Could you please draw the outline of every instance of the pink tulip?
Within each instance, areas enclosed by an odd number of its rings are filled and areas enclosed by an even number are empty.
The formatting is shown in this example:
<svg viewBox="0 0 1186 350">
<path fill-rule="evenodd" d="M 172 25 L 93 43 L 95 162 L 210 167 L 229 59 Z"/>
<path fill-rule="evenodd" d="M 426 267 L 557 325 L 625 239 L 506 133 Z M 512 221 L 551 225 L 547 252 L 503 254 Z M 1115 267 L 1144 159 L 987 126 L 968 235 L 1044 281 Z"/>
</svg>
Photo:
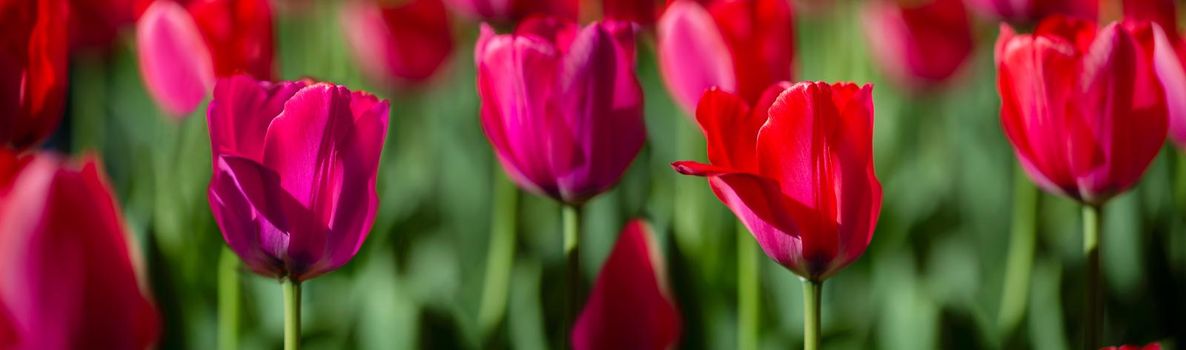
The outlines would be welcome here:
<svg viewBox="0 0 1186 350">
<path fill-rule="evenodd" d="M 670 3 L 658 21 L 658 53 L 664 82 L 675 99 L 686 111 L 692 111 L 701 95 L 712 87 L 739 94 L 748 101 L 754 102 L 768 85 L 781 81 L 788 81 L 793 79 L 794 49 L 793 17 L 789 2 L 784 0 L 716 1 L 705 5 L 689 0 L 675 0 Z"/>
<path fill-rule="evenodd" d="M 631 24 L 614 21 L 596 22 L 582 29 L 570 22 L 555 18 L 534 18 L 522 23 L 514 34 L 498 35 L 488 26 L 484 26 L 475 51 L 482 126 L 504 170 L 520 186 L 534 193 L 551 197 L 569 204 L 578 204 L 614 186 L 642 147 L 645 137 L 641 87 L 635 75 L 634 41 L 635 29 Z"/>
<path fill-rule="evenodd" d="M 5 2 L 0 1 L 0 148 L 8 147 L 22 149 L 34 147 L 51 134 L 61 119 L 66 92 L 67 78 L 67 23 L 70 13 L 65 0 L 18 0 Z"/>
<path fill-rule="evenodd" d="M 599 273 L 591 294 L 572 331 L 573 348 L 577 350 L 594 349 L 651 349 L 658 350 L 674 348 L 680 336 L 681 320 L 666 281 L 666 273 L 661 255 L 647 224 L 639 219 L 627 224 Z"/>
<path fill-rule="evenodd" d="M 265 276 L 287 278 L 298 283 L 339 268 L 356 254 L 371 228 L 378 205 L 375 186 L 379 157 L 387 131 L 388 103 L 368 94 L 325 83 L 301 82 L 266 83 L 240 75 L 220 80 L 216 86 L 208 115 L 214 173 L 208 192 L 211 209 L 227 243 L 251 270 Z"/>
<path fill-rule="evenodd" d="M 117 206 L 95 160 L 88 157 L 79 163 L 65 161 L 53 155 L 37 154 L 20 157 L 0 150 L 0 282 L 0 348 L 16 350 L 25 349 L 146 349 L 156 341 L 159 331 L 157 314 L 138 275 L 139 270 Z"/>
<path fill-rule="evenodd" d="M 1009 26 L 1003 24 L 996 48 L 999 92 L 1002 100 L 1001 113 L 1002 125 L 1024 169 L 1034 182 L 1047 191 L 1067 196 L 1087 204 L 1098 205 L 1136 184 L 1164 143 L 1167 132 L 1167 107 L 1163 89 L 1154 72 L 1154 52 L 1155 28 L 1147 23 L 1132 22 L 1114 23 L 1098 30 L 1094 22 L 1057 16 L 1043 20 L 1032 34 L 1015 34 Z"/>
<path fill-rule="evenodd" d="M 362 68 L 372 77 L 379 77 L 386 83 L 418 83 L 429 79 L 445 62 L 452 52 L 454 44 L 448 15 L 441 0 L 414 0 L 395 6 L 387 5 L 378 0 L 345 2 L 340 16 L 344 31 Z"/>
<path fill-rule="evenodd" d="M 969 57 L 974 47 L 972 28 L 967 11 L 962 0 L 929 0 L 907 3 L 891 0 L 875 0 L 867 2 L 864 14 L 864 22 L 870 46 L 879 63 L 894 79 L 912 88 L 925 89 L 942 83 L 954 75 Z"/>
<path fill-rule="evenodd" d="M 1155 30 L 1155 48 L 1154 63 L 1157 75 L 1163 84 L 1169 116 L 1169 136 L 1180 149 L 1186 149 L 1186 41 L 1177 30 L 1176 9 L 1173 0 L 1133 0 L 1124 2 L 1124 17 L 1134 20 L 1147 20 L 1158 24 L 1161 28 Z"/>
<path fill-rule="evenodd" d="M 209 94 L 217 77 L 224 77 L 239 73 L 248 73 L 259 79 L 271 79 L 273 55 L 271 21 L 271 10 L 266 0 L 201 0 L 191 3 L 188 9 L 171 0 L 155 0 L 142 14 L 137 25 L 137 51 L 143 79 L 150 94 L 168 115 L 181 117 L 193 112 Z"/>
<path fill-rule="evenodd" d="M 870 243 L 881 209 L 882 189 L 874 171 L 872 142 L 873 122 L 872 86 L 843 83 L 802 82 L 792 85 L 785 83 L 772 85 L 752 107 L 737 95 L 713 89 L 701 97 L 696 116 L 706 138 L 709 164 L 686 161 L 674 162 L 673 167 L 682 174 L 708 177 L 713 192 L 745 225 L 769 257 L 800 276 L 816 282 L 822 281 L 858 259 Z"/>
</svg>

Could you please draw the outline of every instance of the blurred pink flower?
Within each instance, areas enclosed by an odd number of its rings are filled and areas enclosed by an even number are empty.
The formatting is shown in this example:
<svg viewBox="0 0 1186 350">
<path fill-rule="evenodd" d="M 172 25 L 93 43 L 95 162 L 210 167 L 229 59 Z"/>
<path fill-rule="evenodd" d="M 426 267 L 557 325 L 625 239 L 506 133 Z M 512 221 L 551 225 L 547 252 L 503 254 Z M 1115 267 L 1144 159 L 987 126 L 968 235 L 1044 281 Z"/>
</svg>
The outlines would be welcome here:
<svg viewBox="0 0 1186 350">
<path fill-rule="evenodd" d="M 658 350 L 674 348 L 680 336 L 681 320 L 668 286 L 662 255 L 657 246 L 648 225 L 642 220 L 632 220 L 623 230 L 599 273 L 590 297 L 574 326 L 572 339 L 575 350 L 598 349 L 651 349 Z"/>
<path fill-rule="evenodd" d="M 379 158 L 387 132 L 389 103 L 362 92 L 352 92 L 343 87 L 325 83 L 299 82 L 272 83 L 257 81 L 244 74 L 219 80 L 208 113 L 214 174 L 209 187 L 210 206 L 226 242 L 252 271 L 270 277 L 283 277 L 300 282 L 337 269 L 356 254 L 371 228 L 378 205 L 375 187 Z"/>
<path fill-rule="evenodd" d="M 482 126 L 504 170 L 520 186 L 534 193 L 547 196 L 569 204 L 578 204 L 614 186 L 636 156 L 645 141 L 645 124 L 643 118 L 643 94 L 635 73 L 635 27 L 629 23 L 614 21 L 596 22 L 581 29 L 574 23 L 556 18 L 534 18 L 521 23 L 513 34 L 498 35 L 488 26 L 484 26 L 475 51 Z"/>
<path fill-rule="evenodd" d="M 54 155 L 34 154 L 21 157 L 0 149 L 0 282 L 0 349 L 145 349 L 155 342 L 159 333 L 157 313 L 144 290 L 143 280 L 137 277 L 139 267 L 117 206 L 96 161 L 88 157 L 78 163 L 63 160 Z"/>
<path fill-rule="evenodd" d="M 754 102 L 766 87 L 779 81 L 793 80 L 794 50 L 793 18 L 790 3 L 784 0 L 738 0 L 716 1 L 706 5 L 690 0 L 675 0 L 670 3 L 658 22 L 658 51 L 660 66 L 664 81 L 677 103 L 690 112 L 695 108 L 697 100 L 708 88 L 715 87 L 738 94 L 748 101 Z"/>
<path fill-rule="evenodd" d="M 864 22 L 870 46 L 878 64 L 893 78 L 904 85 L 918 89 L 929 88 L 946 81 L 966 62 L 974 48 L 972 28 L 963 0 L 925 0 L 907 3 L 894 0 L 873 0 L 866 3 Z"/>
<path fill-rule="evenodd" d="M 440 69 L 452 52 L 454 44 L 449 17 L 441 0 L 412 0 L 393 6 L 378 0 L 347 1 L 343 6 L 340 18 L 347 38 L 361 67 L 371 76 L 378 77 L 386 83 L 417 83 L 427 80 Z"/>
<path fill-rule="evenodd" d="M 1157 343 L 1151 343 L 1143 346 L 1137 345 L 1131 345 L 1111 346 L 1102 348 L 1099 350 L 1161 350 L 1161 346 Z"/>
<path fill-rule="evenodd" d="M 155 0 L 144 12 L 137 24 L 137 50 L 142 77 L 150 94 L 166 113 L 179 118 L 193 112 L 209 93 L 216 77 L 223 77 L 238 73 L 248 73 L 258 79 L 271 79 L 273 75 L 273 42 L 271 10 L 266 0 L 200 0 L 190 3 L 188 10 L 173 0 Z"/>
<path fill-rule="evenodd" d="M 1100 29 L 1091 21 L 1055 16 L 1042 21 L 1032 34 L 1015 34 L 1009 26 L 1003 24 L 996 46 L 996 59 L 1003 128 L 1023 167 L 1032 180 L 1047 191 L 1067 196 L 1087 204 L 1099 204 L 1135 185 L 1165 142 L 1167 131 L 1167 107 L 1162 85 L 1154 74 L 1155 28 L 1147 22 L 1117 22 Z"/>
<path fill-rule="evenodd" d="M 706 92 L 699 102 L 696 117 L 705 135 L 710 165 L 686 160 L 671 164 L 681 174 L 707 177 L 714 193 L 745 225 L 769 257 L 798 275 L 813 281 L 822 281 L 855 261 L 864 253 L 872 238 L 882 205 L 882 187 L 874 172 L 872 138 L 874 116 L 871 85 L 860 86 L 850 83 L 803 82 L 792 85 L 784 82 L 770 86 L 753 107 L 739 96 L 715 89 Z"/>
<path fill-rule="evenodd" d="M 67 84 L 67 22 L 70 10 L 64 0 L 0 0 L 0 112 L 0 148 L 9 147 L 20 149 L 36 146 L 52 133 L 61 119 Z"/>
</svg>

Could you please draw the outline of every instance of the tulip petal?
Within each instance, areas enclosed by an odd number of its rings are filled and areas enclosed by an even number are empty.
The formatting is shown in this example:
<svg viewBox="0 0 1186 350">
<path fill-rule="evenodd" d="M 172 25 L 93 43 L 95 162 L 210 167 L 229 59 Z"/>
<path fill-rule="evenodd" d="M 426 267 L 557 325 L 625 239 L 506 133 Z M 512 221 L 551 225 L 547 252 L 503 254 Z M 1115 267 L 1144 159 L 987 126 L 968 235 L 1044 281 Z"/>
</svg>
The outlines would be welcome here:
<svg viewBox="0 0 1186 350">
<path fill-rule="evenodd" d="M 712 16 L 700 5 L 690 0 L 677 0 L 670 3 L 658 23 L 658 51 L 661 71 L 666 85 L 678 104 L 690 114 L 694 111 L 697 101 L 706 90 L 715 86 L 727 91 L 737 91 L 738 83 L 735 76 L 733 57 Z"/>
<path fill-rule="evenodd" d="M 578 350 L 591 349 L 671 349 L 678 340 L 681 326 L 680 316 L 667 289 L 662 258 L 646 224 L 638 219 L 630 222 L 619 236 L 609 256 L 601 268 L 589 299 L 576 322 L 572 334 L 573 348 Z"/>
<path fill-rule="evenodd" d="M 200 34 L 192 17 L 179 5 L 173 1 L 159 0 L 149 6 L 137 25 L 137 49 L 142 74 L 150 94 L 168 114 L 178 117 L 191 113 L 206 96 L 214 81 L 213 70 L 210 53 Z"/>
<path fill-rule="evenodd" d="M 721 85 L 725 90 L 735 92 L 747 101 L 755 101 L 767 87 L 781 81 L 789 81 L 793 79 L 794 54 L 794 25 L 789 1 L 781 0 L 753 0 L 749 1 L 717 1 L 709 4 L 709 11 L 716 25 L 732 59 L 733 72 L 736 85 L 735 89 Z"/>
<path fill-rule="evenodd" d="M 708 158 L 712 163 L 723 167 L 747 170 L 757 172 L 756 153 L 757 132 L 766 120 L 766 113 L 751 113 L 748 106 L 739 96 L 713 88 L 708 91 L 700 98 L 696 111 L 696 118 L 705 136 Z"/>
<path fill-rule="evenodd" d="M 1157 75 L 1164 87 L 1169 118 L 1169 132 L 1171 137 L 1180 148 L 1186 148 L 1186 97 L 1186 69 L 1184 69 L 1183 52 L 1186 52 L 1186 44 L 1181 41 L 1171 41 L 1165 31 L 1161 28 L 1156 28 L 1154 63 Z"/>
<path fill-rule="evenodd" d="M 308 84 L 304 82 L 286 82 L 276 83 L 260 82 L 246 75 L 237 75 L 231 77 L 220 79 L 214 89 L 213 98 L 208 109 L 208 123 L 211 139 L 212 160 L 216 162 L 219 155 L 235 155 L 261 162 L 263 158 L 264 138 L 273 119 L 280 114 L 289 98 Z"/>
<path fill-rule="evenodd" d="M 244 262 L 247 267 L 262 275 L 273 277 L 283 277 L 286 271 L 284 260 L 289 243 L 290 216 L 309 217 L 301 208 L 298 202 L 281 188 L 278 174 L 249 159 L 232 156 L 221 156 L 215 160 L 216 166 L 208 194 L 213 216 L 221 229 L 223 237 L 229 246 Z"/>
</svg>

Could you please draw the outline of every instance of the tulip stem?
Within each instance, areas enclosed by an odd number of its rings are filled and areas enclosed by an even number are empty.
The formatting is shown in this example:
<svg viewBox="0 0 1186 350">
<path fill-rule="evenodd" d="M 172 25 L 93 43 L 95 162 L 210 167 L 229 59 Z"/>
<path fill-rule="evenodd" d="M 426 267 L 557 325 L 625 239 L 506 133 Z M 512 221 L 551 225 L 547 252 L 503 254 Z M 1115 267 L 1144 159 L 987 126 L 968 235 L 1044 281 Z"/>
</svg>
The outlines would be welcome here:
<svg viewBox="0 0 1186 350">
<path fill-rule="evenodd" d="M 284 329 L 284 350 L 299 350 L 300 346 L 300 327 L 301 323 L 300 306 L 301 295 L 300 288 L 300 283 L 287 278 L 285 278 L 282 283 L 284 308 L 285 312 Z"/>
<path fill-rule="evenodd" d="M 1102 218 L 1102 207 L 1093 205 L 1083 205 L 1083 234 L 1084 252 L 1086 256 L 1087 280 L 1084 320 L 1085 324 L 1084 331 L 1084 349 L 1094 349 L 1099 348 L 1102 330 L 1102 290 L 1100 264 L 1100 248 L 1099 243 Z"/>
<path fill-rule="evenodd" d="M 238 258 L 229 247 L 224 247 L 220 255 L 219 270 L 218 298 L 219 324 L 219 349 L 226 350 L 237 349 L 239 322 L 240 293 L 239 274 L 240 264 Z"/>
<path fill-rule="evenodd" d="M 804 350 L 816 350 L 820 349 L 821 332 L 821 301 L 822 281 L 818 281 L 807 279 L 803 279 L 804 293 Z"/>
<path fill-rule="evenodd" d="M 491 242 L 488 248 L 485 285 L 483 292 L 479 314 L 479 323 L 483 338 L 489 336 L 505 314 L 510 274 L 513 266 L 516 239 L 515 234 L 518 192 L 514 184 L 510 182 L 498 167 L 495 167 L 493 202 L 491 225 Z"/>
<path fill-rule="evenodd" d="M 583 301 L 581 287 L 580 251 L 579 246 L 579 233 L 581 225 L 579 207 L 565 205 L 563 211 L 564 243 L 564 251 L 567 263 L 567 286 L 568 290 L 563 332 L 561 339 L 566 340 L 560 348 L 572 348 L 570 339 L 572 328 L 575 324 L 575 320 L 580 311 L 580 307 Z"/>
<path fill-rule="evenodd" d="M 738 349 L 745 350 L 757 349 L 759 344 L 759 334 L 758 330 L 760 318 L 760 310 L 759 306 L 760 288 L 758 272 L 758 259 L 756 243 L 744 225 L 739 222 L 737 226 L 737 254 L 738 273 L 737 277 L 738 289 Z"/>
<path fill-rule="evenodd" d="M 1012 222 L 1003 293 L 998 313 L 998 330 L 1002 336 L 1009 334 L 1016 328 L 1026 309 L 1033 262 L 1036 237 L 1036 216 L 1038 197 L 1038 192 L 1035 186 L 1028 181 L 1024 172 L 1019 166 L 1014 173 L 1014 184 Z"/>
</svg>

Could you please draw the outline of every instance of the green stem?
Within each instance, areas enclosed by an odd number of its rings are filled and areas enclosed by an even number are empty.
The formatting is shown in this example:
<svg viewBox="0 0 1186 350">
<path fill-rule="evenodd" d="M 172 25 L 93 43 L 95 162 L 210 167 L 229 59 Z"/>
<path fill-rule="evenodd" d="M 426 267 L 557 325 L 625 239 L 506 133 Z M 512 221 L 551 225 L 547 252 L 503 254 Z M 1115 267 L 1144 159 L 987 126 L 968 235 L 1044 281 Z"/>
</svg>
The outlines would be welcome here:
<svg viewBox="0 0 1186 350">
<path fill-rule="evenodd" d="M 1029 293 L 1029 286 L 1033 262 L 1036 237 L 1036 217 L 1038 197 L 1037 188 L 1029 182 L 1023 170 L 1018 167 L 1015 172 L 1014 179 L 1013 209 L 1010 242 L 1005 273 L 1005 278 L 998 318 L 998 330 L 1003 335 L 1012 332 L 1017 326 L 1025 312 Z"/>
<path fill-rule="evenodd" d="M 224 247 L 221 253 L 219 264 L 218 300 L 219 322 L 219 349 L 226 350 L 237 349 L 239 324 L 240 307 L 239 260 L 230 248 Z"/>
<path fill-rule="evenodd" d="M 816 350 L 820 349 L 821 332 L 821 301 L 822 281 L 816 281 L 807 279 L 803 279 L 804 293 L 804 350 Z"/>
<path fill-rule="evenodd" d="M 488 248 L 485 285 L 483 292 L 479 314 L 479 323 L 483 337 L 489 336 L 505 314 L 507 300 L 509 281 L 512 270 L 515 251 L 515 234 L 518 192 L 515 186 L 503 173 L 500 168 L 495 167 L 494 185 L 491 230 L 491 241 Z"/>
<path fill-rule="evenodd" d="M 300 346 L 300 327 L 301 323 L 300 306 L 300 283 L 287 278 L 282 281 L 283 296 L 283 300 L 285 312 L 284 329 L 284 350 L 299 350 Z"/>
<path fill-rule="evenodd" d="M 567 264 L 567 282 L 566 286 L 568 290 L 563 332 L 562 337 L 565 341 L 560 348 L 571 348 L 570 336 L 572 328 L 575 324 L 575 319 L 579 314 L 581 305 L 583 301 L 582 295 L 579 240 L 581 223 L 580 219 L 580 207 L 565 205 L 563 211 L 564 248 Z"/>
<path fill-rule="evenodd" d="M 1100 264 L 1100 231 L 1102 219 L 1102 206 L 1084 205 L 1083 210 L 1083 233 L 1084 253 L 1086 257 L 1087 279 L 1084 322 L 1084 349 L 1095 349 L 1099 347 L 1103 328 L 1102 311 L 1102 290 Z"/>
<path fill-rule="evenodd" d="M 758 330 L 760 318 L 759 300 L 760 296 L 759 291 L 760 287 L 758 272 L 758 259 L 757 248 L 754 239 L 743 224 L 738 221 L 737 228 L 737 262 L 738 270 L 737 274 L 738 292 L 738 349 L 747 350 L 757 349 L 759 344 L 759 334 Z"/>
</svg>

